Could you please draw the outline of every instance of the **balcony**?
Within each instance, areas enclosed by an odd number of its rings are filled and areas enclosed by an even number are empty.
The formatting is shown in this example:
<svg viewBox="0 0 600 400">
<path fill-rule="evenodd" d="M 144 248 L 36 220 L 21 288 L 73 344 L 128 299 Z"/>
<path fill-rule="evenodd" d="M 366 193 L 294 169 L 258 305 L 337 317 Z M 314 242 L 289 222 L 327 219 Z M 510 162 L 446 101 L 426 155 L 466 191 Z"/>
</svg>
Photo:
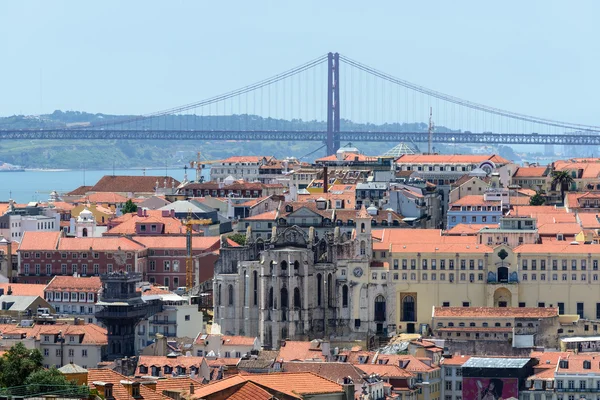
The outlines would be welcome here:
<svg viewBox="0 0 600 400">
<path fill-rule="evenodd" d="M 151 320 L 150 322 L 151 324 L 160 325 L 175 325 L 177 321 L 173 320 Z"/>
</svg>

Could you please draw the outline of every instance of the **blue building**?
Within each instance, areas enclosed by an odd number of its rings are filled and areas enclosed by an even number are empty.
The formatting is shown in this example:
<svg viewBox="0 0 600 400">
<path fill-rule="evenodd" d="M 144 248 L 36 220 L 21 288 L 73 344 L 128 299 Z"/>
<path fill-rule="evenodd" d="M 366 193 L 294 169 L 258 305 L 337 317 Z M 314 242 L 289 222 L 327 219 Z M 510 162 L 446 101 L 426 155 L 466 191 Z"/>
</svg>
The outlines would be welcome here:
<svg viewBox="0 0 600 400">
<path fill-rule="evenodd" d="M 458 224 L 484 224 L 497 225 L 503 213 L 503 206 L 502 201 L 494 201 L 485 199 L 483 195 L 468 195 L 451 204 L 447 213 L 447 229 L 451 229 Z"/>
</svg>

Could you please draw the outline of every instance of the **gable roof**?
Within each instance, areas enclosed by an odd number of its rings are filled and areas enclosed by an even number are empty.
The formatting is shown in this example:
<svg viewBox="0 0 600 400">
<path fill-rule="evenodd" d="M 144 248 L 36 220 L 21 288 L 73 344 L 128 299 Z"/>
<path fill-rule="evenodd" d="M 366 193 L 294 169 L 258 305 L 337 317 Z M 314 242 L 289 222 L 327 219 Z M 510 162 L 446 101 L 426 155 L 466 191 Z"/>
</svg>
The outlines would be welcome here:
<svg viewBox="0 0 600 400">
<path fill-rule="evenodd" d="M 88 370 L 87 379 L 87 383 L 90 389 L 97 389 L 93 382 L 101 382 L 113 384 L 113 397 L 117 400 L 133 400 L 134 398 L 129 394 L 129 390 L 120 381 L 128 381 L 127 377 L 111 369 L 99 369 L 93 368 Z M 142 399 L 147 400 L 169 400 L 169 398 L 149 388 L 144 385 L 140 385 L 140 394 Z"/>
<path fill-rule="evenodd" d="M 558 316 L 558 308 L 552 307 L 539 308 L 537 307 L 433 307 L 433 318 L 446 317 L 471 318 L 548 318 Z"/>
<path fill-rule="evenodd" d="M 14 283 L 0 283 L 0 289 L 4 289 L 4 294 L 8 294 L 9 288 L 10 288 L 12 295 L 19 296 L 38 296 L 44 298 L 44 288 L 47 286 L 43 284 L 36 284 Z"/>
<path fill-rule="evenodd" d="M 396 159 L 396 163 L 401 163 L 444 164 L 479 164 L 485 161 L 491 161 L 497 164 L 508 164 L 510 161 L 498 155 L 454 155 L 432 154 L 405 154 Z"/>
<path fill-rule="evenodd" d="M 132 176 L 120 175 L 122 176 L 105 175 L 88 191 L 93 192 L 101 192 L 152 193 L 156 191 L 156 183 L 158 180 L 159 187 L 163 187 L 166 178 L 167 183 L 167 188 L 176 187 L 180 186 L 180 182 L 171 177 L 157 176 Z"/>
<path fill-rule="evenodd" d="M 74 200 L 73 203 L 84 203 L 88 202 L 92 203 L 113 204 L 123 203 L 127 202 L 127 197 L 121 195 L 117 193 L 111 192 L 97 192 L 95 193 L 90 193 L 79 199 Z"/>
<path fill-rule="evenodd" d="M 326 356 L 322 354 L 321 342 L 317 340 L 314 340 L 310 342 L 298 341 L 285 341 L 280 347 L 278 358 L 285 362 L 286 361 L 297 361 L 316 360 L 327 361 Z"/>
<path fill-rule="evenodd" d="M 96 276 L 88 277 L 83 277 L 65 276 L 55 275 L 48 284 L 45 289 L 49 291 L 57 291 L 80 292 L 97 292 L 101 289 L 102 285 L 100 277 Z"/>
<path fill-rule="evenodd" d="M 18 249 L 20 251 L 35 250 L 40 251 L 53 250 L 57 249 L 60 236 L 61 236 L 61 232 L 57 231 L 56 232 L 40 231 L 25 231 Z"/>
</svg>

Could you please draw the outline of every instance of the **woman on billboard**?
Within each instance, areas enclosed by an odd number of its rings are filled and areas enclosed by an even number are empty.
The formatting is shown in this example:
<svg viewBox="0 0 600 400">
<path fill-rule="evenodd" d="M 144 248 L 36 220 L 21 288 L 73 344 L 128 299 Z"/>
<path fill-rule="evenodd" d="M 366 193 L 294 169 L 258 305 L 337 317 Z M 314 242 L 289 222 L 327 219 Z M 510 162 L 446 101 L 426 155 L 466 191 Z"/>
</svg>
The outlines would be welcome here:
<svg viewBox="0 0 600 400">
<path fill-rule="evenodd" d="M 484 389 L 481 381 L 477 381 L 477 389 L 478 387 L 477 396 L 477 400 L 502 400 L 503 381 L 499 379 L 490 379 L 487 388 Z"/>
</svg>

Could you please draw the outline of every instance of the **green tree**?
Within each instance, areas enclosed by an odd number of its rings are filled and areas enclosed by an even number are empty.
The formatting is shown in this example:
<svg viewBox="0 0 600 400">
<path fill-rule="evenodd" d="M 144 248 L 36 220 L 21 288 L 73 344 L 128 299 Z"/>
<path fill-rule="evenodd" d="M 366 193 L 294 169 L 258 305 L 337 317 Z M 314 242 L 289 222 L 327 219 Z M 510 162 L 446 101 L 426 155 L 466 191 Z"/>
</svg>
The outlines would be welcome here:
<svg viewBox="0 0 600 400">
<path fill-rule="evenodd" d="M 545 203 L 545 199 L 541 194 L 540 192 L 537 192 L 535 195 L 530 198 L 530 202 L 529 202 L 531 206 L 540 206 L 544 204 Z"/>
<path fill-rule="evenodd" d="M 552 176 L 551 186 L 556 189 L 557 185 L 560 189 L 561 195 L 561 201 L 564 201 L 564 195 L 565 191 L 568 191 L 574 181 L 573 177 L 569 173 L 568 171 L 553 171 Z"/>
<path fill-rule="evenodd" d="M 131 199 L 128 199 L 123 208 L 122 211 L 123 214 L 132 213 L 137 212 L 137 205 L 133 203 Z"/>
<path fill-rule="evenodd" d="M 246 238 L 245 234 L 240 233 L 236 233 L 234 234 L 229 236 L 228 238 L 240 245 L 243 246 L 246 244 Z"/>
<path fill-rule="evenodd" d="M 68 390 L 70 388 L 75 389 L 76 385 L 73 383 L 68 381 L 63 374 L 54 367 L 47 369 L 40 369 L 30 374 L 25 380 L 24 384 L 27 385 L 27 389 L 28 393 L 44 393 Z"/>
<path fill-rule="evenodd" d="M 23 385 L 27 377 L 33 373 L 42 369 L 43 357 L 39 350 L 35 349 L 30 350 L 26 348 L 24 344 L 20 342 L 12 346 L 0 359 L 0 387 L 20 386 Z"/>
</svg>

